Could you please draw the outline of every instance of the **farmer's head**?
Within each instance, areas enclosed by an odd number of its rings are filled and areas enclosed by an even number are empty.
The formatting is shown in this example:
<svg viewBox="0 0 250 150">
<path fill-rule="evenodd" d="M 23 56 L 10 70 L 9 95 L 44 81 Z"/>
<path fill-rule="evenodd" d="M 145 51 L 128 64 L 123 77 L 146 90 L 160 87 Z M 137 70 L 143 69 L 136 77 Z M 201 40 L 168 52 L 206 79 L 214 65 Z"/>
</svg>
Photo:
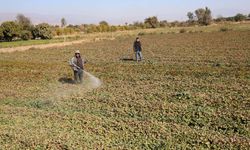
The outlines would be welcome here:
<svg viewBox="0 0 250 150">
<path fill-rule="evenodd" d="M 139 36 L 138 38 L 137 36 L 136 41 L 139 42 L 140 40 Z"/>
<path fill-rule="evenodd" d="M 75 55 L 78 59 L 80 56 L 80 51 L 78 49 L 75 53 Z"/>
</svg>

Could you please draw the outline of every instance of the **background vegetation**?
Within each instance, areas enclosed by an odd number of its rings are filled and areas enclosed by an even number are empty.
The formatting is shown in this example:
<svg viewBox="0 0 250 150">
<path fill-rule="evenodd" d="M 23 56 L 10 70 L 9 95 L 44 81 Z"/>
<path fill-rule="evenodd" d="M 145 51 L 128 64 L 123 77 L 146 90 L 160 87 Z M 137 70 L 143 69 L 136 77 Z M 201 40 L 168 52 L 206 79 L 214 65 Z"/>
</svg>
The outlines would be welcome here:
<svg viewBox="0 0 250 150">
<path fill-rule="evenodd" d="M 199 25 L 200 26 L 206 26 L 212 24 L 213 22 L 217 23 L 233 22 L 237 22 L 250 20 L 250 14 L 248 15 L 238 14 L 232 17 L 224 17 L 220 16 L 215 19 L 212 18 L 212 11 L 208 7 L 204 8 L 200 8 L 192 12 L 187 13 L 188 21 L 179 21 L 169 22 L 166 20 L 158 20 L 157 16 L 153 16 L 151 17 L 145 18 L 144 22 L 137 21 L 132 24 L 125 23 L 124 25 L 111 25 L 105 21 L 101 21 L 98 25 L 94 24 L 90 24 L 74 25 L 71 24 L 67 25 L 67 20 L 64 18 L 61 19 L 61 25 L 50 25 L 46 23 L 42 23 L 37 25 L 33 25 L 31 20 L 22 14 L 18 14 L 15 21 L 9 21 L 3 22 L 0 28 L 0 41 L 26 40 L 35 39 L 50 39 L 56 36 L 74 35 L 76 34 L 83 33 L 106 32 L 124 31 L 140 29 L 160 28 L 184 27 Z"/>
</svg>

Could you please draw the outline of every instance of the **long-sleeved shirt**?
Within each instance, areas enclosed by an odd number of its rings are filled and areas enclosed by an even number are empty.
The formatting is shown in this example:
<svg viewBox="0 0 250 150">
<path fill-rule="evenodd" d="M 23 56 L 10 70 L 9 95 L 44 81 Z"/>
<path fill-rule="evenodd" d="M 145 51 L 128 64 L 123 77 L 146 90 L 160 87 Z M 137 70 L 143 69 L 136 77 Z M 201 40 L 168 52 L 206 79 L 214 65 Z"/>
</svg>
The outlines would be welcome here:
<svg viewBox="0 0 250 150">
<path fill-rule="evenodd" d="M 134 46 L 134 51 L 141 51 L 142 50 L 141 43 L 141 42 L 136 41 L 135 40 L 134 44 L 133 48 Z"/>
<path fill-rule="evenodd" d="M 85 63 L 84 59 L 80 58 L 82 57 L 78 58 L 74 57 L 70 60 L 70 65 L 74 71 L 77 71 L 85 69 L 84 68 L 84 63 Z"/>
</svg>

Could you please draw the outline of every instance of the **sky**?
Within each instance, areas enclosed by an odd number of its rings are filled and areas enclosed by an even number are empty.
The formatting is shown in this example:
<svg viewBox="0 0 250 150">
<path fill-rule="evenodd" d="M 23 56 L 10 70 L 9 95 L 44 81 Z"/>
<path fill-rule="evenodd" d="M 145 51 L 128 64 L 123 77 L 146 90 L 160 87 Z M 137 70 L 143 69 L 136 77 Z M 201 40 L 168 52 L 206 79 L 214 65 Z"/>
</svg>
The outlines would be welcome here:
<svg viewBox="0 0 250 150">
<path fill-rule="evenodd" d="M 212 11 L 214 18 L 220 15 L 225 16 L 232 16 L 237 13 L 250 14 L 250 0 L 0 0 L 0 22 L 7 20 L 14 20 L 16 15 L 19 13 L 21 13 L 30 18 L 35 24 L 43 22 L 47 22 L 53 24 L 60 24 L 60 19 L 64 16 L 68 24 L 98 23 L 103 20 L 107 21 L 111 24 L 117 24 L 132 23 L 136 21 L 143 21 L 146 17 L 153 16 L 157 16 L 159 19 L 164 20 L 173 21 L 178 20 L 182 21 L 187 19 L 186 15 L 188 11 L 193 11 L 199 8 L 209 7 Z"/>
</svg>

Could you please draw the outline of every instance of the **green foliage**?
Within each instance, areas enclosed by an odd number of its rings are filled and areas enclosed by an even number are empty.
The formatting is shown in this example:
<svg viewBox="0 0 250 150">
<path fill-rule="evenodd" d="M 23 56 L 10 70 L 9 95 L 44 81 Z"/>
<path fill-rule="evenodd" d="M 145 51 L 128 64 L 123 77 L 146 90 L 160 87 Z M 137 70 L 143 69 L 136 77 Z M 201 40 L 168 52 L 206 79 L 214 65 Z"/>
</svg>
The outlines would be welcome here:
<svg viewBox="0 0 250 150">
<path fill-rule="evenodd" d="M 207 6 L 205 9 L 201 8 L 196 10 L 195 13 L 198 20 L 198 23 L 202 25 L 210 25 L 212 22 L 212 18 L 211 11 Z"/>
<path fill-rule="evenodd" d="M 52 36 L 52 31 L 50 25 L 46 23 L 43 23 L 38 25 L 33 29 L 32 34 L 34 38 L 48 39 L 52 39 L 53 35 Z"/>
<path fill-rule="evenodd" d="M 104 21 L 102 21 L 99 23 L 99 27 L 98 25 L 97 30 L 100 32 L 108 32 L 110 30 L 108 22 Z"/>
<path fill-rule="evenodd" d="M 63 18 L 61 20 L 61 27 L 65 27 L 67 24 L 66 20 L 67 19 Z"/>
<path fill-rule="evenodd" d="M 1 25 L 0 27 L 0 40 L 3 40 L 4 36 L 3 31 Z"/>
<path fill-rule="evenodd" d="M 24 40 L 29 40 L 33 38 L 31 31 L 23 30 L 25 31 L 21 31 L 21 39 Z"/>
<path fill-rule="evenodd" d="M 227 16 L 226 21 L 233 22 L 235 21 L 235 17 L 228 17 Z"/>
<path fill-rule="evenodd" d="M 69 35 L 71 35 L 75 33 L 75 30 L 72 28 L 66 27 L 68 28 L 66 28 L 62 31 L 64 31 L 64 34 Z"/>
<path fill-rule="evenodd" d="M 111 30 L 110 28 L 111 32 L 113 32 L 117 31 L 119 27 L 113 26 L 111 26 Z M 122 30 L 124 29 L 125 30 L 127 29 L 123 28 L 123 29 L 119 28 Z"/>
<path fill-rule="evenodd" d="M 195 17 L 194 13 L 193 12 L 189 12 L 188 11 L 187 16 L 189 20 L 189 22 L 190 22 L 194 21 Z"/>
<path fill-rule="evenodd" d="M 175 21 L 170 23 L 170 27 L 176 27 L 180 26 L 180 22 L 179 21 Z"/>
<path fill-rule="evenodd" d="M 222 16 L 219 16 L 215 19 L 213 19 L 217 22 L 221 22 L 226 21 L 226 18 Z"/>
<path fill-rule="evenodd" d="M 133 26 L 136 28 L 141 28 L 142 29 L 146 28 L 146 25 L 142 22 L 137 21 L 135 22 L 134 22 Z"/>
<path fill-rule="evenodd" d="M 101 26 L 109 26 L 108 22 L 106 21 L 102 21 L 98 24 Z"/>
<path fill-rule="evenodd" d="M 56 28 L 54 32 L 54 35 L 60 36 L 64 34 L 64 32 L 62 28 Z"/>
<path fill-rule="evenodd" d="M 160 21 L 159 26 L 162 27 L 167 27 L 169 25 L 167 20 L 162 20 L 164 21 Z"/>
<path fill-rule="evenodd" d="M 244 15 L 239 13 L 240 14 L 237 14 L 234 18 L 235 21 L 237 22 L 246 20 L 247 16 Z"/>
<path fill-rule="evenodd" d="M 4 40 L 8 41 L 12 41 L 13 39 L 14 38 L 19 36 L 20 35 L 20 31 L 21 31 L 20 27 L 16 22 L 12 21 L 5 21 L 7 22 L 3 22 L 1 26 L 4 37 Z"/>
<path fill-rule="evenodd" d="M 17 22 L 20 26 L 21 29 L 24 30 L 31 30 L 32 24 L 31 20 L 27 17 L 26 17 L 22 14 L 18 14 L 16 18 Z"/>
<path fill-rule="evenodd" d="M 147 18 L 146 18 L 144 22 L 144 24 L 145 24 L 147 28 L 155 28 L 159 27 L 159 22 L 157 17 L 155 16 Z"/>
</svg>

